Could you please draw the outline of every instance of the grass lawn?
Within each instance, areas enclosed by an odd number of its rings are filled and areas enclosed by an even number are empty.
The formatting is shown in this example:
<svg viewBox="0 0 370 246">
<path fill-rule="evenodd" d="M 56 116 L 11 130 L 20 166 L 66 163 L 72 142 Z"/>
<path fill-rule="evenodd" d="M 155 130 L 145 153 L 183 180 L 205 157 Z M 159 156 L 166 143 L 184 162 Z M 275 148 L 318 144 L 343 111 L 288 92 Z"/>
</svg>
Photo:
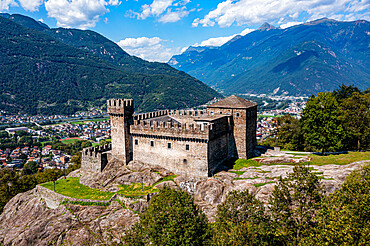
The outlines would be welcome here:
<svg viewBox="0 0 370 246">
<path fill-rule="evenodd" d="M 317 155 L 311 155 L 309 156 L 313 159 L 312 160 L 309 164 L 315 165 L 319 165 L 319 166 L 323 165 L 332 164 L 343 165 L 358 161 L 365 160 L 370 160 L 370 151 L 366 151 L 368 152 L 348 152 L 347 154 L 329 155 L 325 156 Z"/>
<path fill-rule="evenodd" d="M 118 194 L 120 194 L 124 196 L 128 196 L 132 197 L 139 196 L 143 196 L 148 194 L 151 193 L 160 191 L 152 186 L 149 186 L 143 185 L 140 183 L 133 183 L 130 185 L 119 185 L 120 191 L 119 189 Z"/>
<path fill-rule="evenodd" d="M 83 140 L 77 137 L 75 138 L 71 138 L 63 139 L 59 140 L 64 144 L 68 144 L 73 143 L 77 141 L 80 141 Z"/>
<path fill-rule="evenodd" d="M 105 192 L 98 189 L 94 189 L 84 185 L 80 184 L 79 179 L 79 178 L 74 177 L 70 177 L 66 179 L 68 180 L 61 179 L 56 181 L 55 184 L 55 191 L 58 193 L 69 197 L 82 199 L 101 200 L 108 200 L 115 194 L 112 192 Z M 53 190 L 53 182 L 50 182 L 41 184 L 39 185 L 52 190 Z"/>
<path fill-rule="evenodd" d="M 237 159 L 234 164 L 233 167 L 233 169 L 238 170 L 244 167 L 258 167 L 262 165 L 262 164 L 254 160 L 250 159 L 246 160 L 247 159 Z"/>
<path fill-rule="evenodd" d="M 71 124 L 75 124 L 82 125 L 86 124 L 88 122 L 98 122 L 107 120 L 110 118 L 100 118 L 96 119 L 90 119 L 78 121 L 71 122 Z"/>
</svg>

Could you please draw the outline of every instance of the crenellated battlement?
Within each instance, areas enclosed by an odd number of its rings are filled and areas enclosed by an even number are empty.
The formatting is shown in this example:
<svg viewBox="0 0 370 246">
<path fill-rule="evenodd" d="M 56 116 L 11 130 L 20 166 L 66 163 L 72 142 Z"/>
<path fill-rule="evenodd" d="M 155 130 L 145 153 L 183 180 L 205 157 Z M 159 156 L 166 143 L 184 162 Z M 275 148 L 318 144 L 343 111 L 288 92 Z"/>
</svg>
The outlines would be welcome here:
<svg viewBox="0 0 370 246">
<path fill-rule="evenodd" d="M 200 116 L 207 115 L 207 110 L 170 110 L 169 113 L 170 116 L 182 116 L 186 115 L 191 116 Z"/>
<path fill-rule="evenodd" d="M 134 120 L 136 121 L 145 120 L 153 118 L 162 116 L 167 115 L 169 114 L 169 110 L 161 110 L 157 111 L 151 112 L 139 114 L 138 115 L 134 115 Z"/>
<path fill-rule="evenodd" d="M 132 125 L 130 130 L 132 134 L 139 134 L 156 135 L 172 137 L 174 136 L 179 137 L 194 138 L 209 139 L 210 134 L 212 134 L 213 128 L 213 124 L 205 125 L 203 124 L 185 123 L 182 124 L 176 121 L 172 122 L 156 121 L 140 121 L 136 120 L 138 121 L 134 121 L 134 125 Z"/>
<path fill-rule="evenodd" d="M 107 100 L 107 110 L 108 114 L 124 114 L 125 111 L 128 111 L 133 112 L 134 110 L 134 104 L 133 99 L 109 99 L 111 100 Z"/>
<path fill-rule="evenodd" d="M 82 151 L 81 168 L 82 169 L 86 171 L 101 172 L 107 164 L 108 162 L 108 153 L 112 148 L 112 144 L 108 144 L 101 146 L 84 148 Z"/>
<path fill-rule="evenodd" d="M 110 151 L 112 148 L 112 144 L 110 143 L 111 144 L 101 145 L 103 146 L 92 147 L 84 148 L 82 151 L 82 155 L 89 156 L 93 156 L 97 157 L 100 154 L 104 152 Z"/>
</svg>

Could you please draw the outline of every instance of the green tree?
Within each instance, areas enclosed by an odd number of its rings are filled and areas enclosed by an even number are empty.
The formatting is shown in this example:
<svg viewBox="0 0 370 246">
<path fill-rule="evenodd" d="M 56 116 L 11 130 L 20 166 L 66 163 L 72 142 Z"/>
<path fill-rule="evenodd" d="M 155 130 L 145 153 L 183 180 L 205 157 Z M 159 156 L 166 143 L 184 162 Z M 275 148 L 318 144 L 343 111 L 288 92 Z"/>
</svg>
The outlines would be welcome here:
<svg viewBox="0 0 370 246">
<path fill-rule="evenodd" d="M 338 88 L 339 89 L 333 91 L 333 95 L 338 99 L 336 100 L 342 100 L 351 97 L 354 92 L 359 93 L 361 92 L 357 87 L 353 85 L 347 86 L 343 84 Z"/>
<path fill-rule="evenodd" d="M 233 191 L 229 192 L 224 202 L 218 206 L 216 221 L 213 225 L 211 244 L 216 245 L 275 245 L 279 244 L 277 239 L 274 235 L 274 231 L 270 223 L 269 219 L 265 214 L 264 204 L 259 201 L 251 194 L 246 190 L 244 191 Z"/>
<path fill-rule="evenodd" d="M 313 232 L 307 242 L 312 245 L 368 245 L 370 241 L 370 166 L 369 164 L 364 167 L 351 173 L 340 189 L 326 198 L 322 207 L 323 207 L 317 217 L 318 225 Z"/>
<path fill-rule="evenodd" d="M 347 148 L 351 148 L 356 147 L 359 151 L 362 145 L 367 146 L 370 136 L 370 110 L 369 112 L 370 104 L 370 94 L 366 94 L 364 95 L 355 91 L 351 96 L 343 100 L 341 104 L 342 114 L 340 118 L 344 126 L 347 133 L 346 138 L 344 142 L 347 144 Z M 354 146 L 350 144 L 354 141 Z"/>
<path fill-rule="evenodd" d="M 303 149 L 303 145 L 304 141 L 303 139 L 303 135 L 300 122 L 299 120 L 290 115 L 283 115 L 285 116 L 275 118 L 274 121 L 275 121 L 274 125 L 276 128 L 276 136 L 277 142 L 279 146 L 285 149 L 295 150 L 299 150 Z"/>
<path fill-rule="evenodd" d="M 328 92 L 317 93 L 317 96 L 312 95 L 308 101 L 302 115 L 302 128 L 304 135 L 306 149 L 309 149 L 309 145 L 315 147 L 323 153 L 327 151 L 335 151 L 341 149 L 343 145 L 342 141 L 344 137 L 344 130 L 339 117 L 341 113 L 338 101 L 337 100 L 332 93 Z"/>
<path fill-rule="evenodd" d="M 25 173 L 26 174 L 32 174 L 37 173 L 39 166 L 35 161 L 31 161 L 29 162 L 24 166 L 23 170 Z"/>
<path fill-rule="evenodd" d="M 294 166 L 293 173 L 290 173 L 284 180 L 281 176 L 273 191 L 270 200 L 270 206 L 272 218 L 277 229 L 286 239 L 288 244 L 296 245 L 300 239 L 306 237 L 312 228 L 316 225 L 315 220 L 315 216 L 320 208 L 320 204 L 323 198 L 323 191 L 318 177 L 308 169 L 309 168 L 302 165 Z"/>
<path fill-rule="evenodd" d="M 203 245 L 206 243 L 208 227 L 207 223 L 207 219 L 203 212 L 194 204 L 193 199 L 189 194 L 181 190 L 176 190 L 166 187 L 151 199 L 149 207 L 140 217 L 140 222 L 133 226 L 124 239 L 128 245 Z"/>
<path fill-rule="evenodd" d="M 82 143 L 81 146 L 82 150 L 84 148 L 91 147 L 92 145 L 93 144 L 89 141 L 86 141 Z"/>
</svg>

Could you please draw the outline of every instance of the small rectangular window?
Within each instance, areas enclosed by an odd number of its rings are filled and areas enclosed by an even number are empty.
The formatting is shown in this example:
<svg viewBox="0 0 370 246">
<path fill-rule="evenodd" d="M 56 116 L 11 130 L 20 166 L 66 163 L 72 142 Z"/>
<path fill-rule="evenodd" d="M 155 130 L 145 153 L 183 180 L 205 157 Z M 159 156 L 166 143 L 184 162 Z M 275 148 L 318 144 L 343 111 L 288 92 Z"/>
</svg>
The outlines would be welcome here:
<svg viewBox="0 0 370 246">
<path fill-rule="evenodd" d="M 190 148 L 189 144 L 186 144 L 186 150 L 189 150 Z"/>
<path fill-rule="evenodd" d="M 236 113 L 236 117 L 240 117 L 240 113 Z"/>
<path fill-rule="evenodd" d="M 138 145 L 138 141 L 139 140 L 135 139 L 135 145 Z"/>
<path fill-rule="evenodd" d="M 171 143 L 168 143 L 168 149 L 171 149 Z"/>
<path fill-rule="evenodd" d="M 154 141 L 152 139 L 150 142 L 150 146 L 153 147 L 154 147 Z"/>
</svg>

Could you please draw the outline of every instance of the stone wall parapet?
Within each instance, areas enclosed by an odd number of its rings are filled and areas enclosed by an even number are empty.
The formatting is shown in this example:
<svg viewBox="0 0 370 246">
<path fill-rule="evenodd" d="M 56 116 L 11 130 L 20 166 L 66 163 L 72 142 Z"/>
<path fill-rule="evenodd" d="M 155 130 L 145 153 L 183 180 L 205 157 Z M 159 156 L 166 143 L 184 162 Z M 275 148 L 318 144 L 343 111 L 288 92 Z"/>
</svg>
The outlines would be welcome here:
<svg viewBox="0 0 370 246">
<path fill-rule="evenodd" d="M 114 114 L 112 115 L 119 114 L 124 114 L 125 111 L 128 111 L 133 112 L 134 110 L 134 103 L 133 99 L 111 99 L 107 100 L 107 110 L 108 114 Z"/>
<path fill-rule="evenodd" d="M 157 111 L 145 113 L 134 115 L 134 121 L 138 121 L 145 120 L 153 118 L 162 116 L 167 115 L 169 114 L 169 110 L 161 110 Z"/>
<path fill-rule="evenodd" d="M 84 148 L 82 151 L 82 156 L 93 156 L 97 157 L 99 153 L 100 154 L 104 152 L 110 151 L 112 148 L 112 144 L 111 143 L 104 145 L 100 146 Z"/>
</svg>

